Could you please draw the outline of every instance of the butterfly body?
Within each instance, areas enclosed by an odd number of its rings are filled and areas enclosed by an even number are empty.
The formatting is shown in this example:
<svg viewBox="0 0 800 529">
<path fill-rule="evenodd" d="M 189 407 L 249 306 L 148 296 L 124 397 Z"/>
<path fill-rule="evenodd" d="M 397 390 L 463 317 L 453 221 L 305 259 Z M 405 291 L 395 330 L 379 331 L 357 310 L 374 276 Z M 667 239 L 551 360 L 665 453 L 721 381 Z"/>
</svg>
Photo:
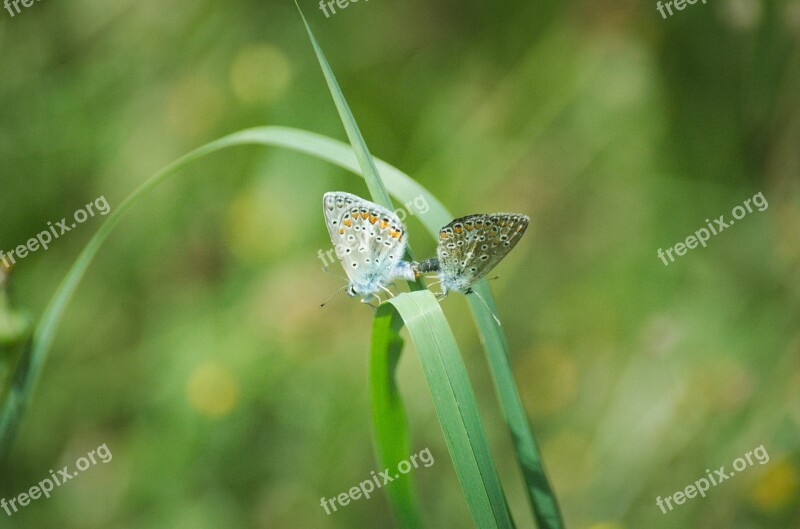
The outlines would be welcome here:
<svg viewBox="0 0 800 529">
<path fill-rule="evenodd" d="M 347 293 L 352 296 L 361 296 L 364 302 L 368 302 L 377 297 L 378 291 L 385 290 L 397 278 L 414 281 L 415 274 L 411 264 L 403 260 L 406 248 L 406 228 L 394 213 L 385 208 L 354 195 L 343 192 L 328 192 L 323 197 L 323 210 L 330 237 L 349 280 Z"/>
<path fill-rule="evenodd" d="M 443 296 L 452 291 L 469 294 L 474 283 L 483 277 L 512 250 L 524 233 L 530 221 L 529 216 L 512 213 L 497 213 L 470 215 L 456 219 L 441 229 L 439 233 L 439 243 L 437 251 L 437 262 L 428 259 L 417 266 L 419 272 L 438 271 Z"/>
</svg>

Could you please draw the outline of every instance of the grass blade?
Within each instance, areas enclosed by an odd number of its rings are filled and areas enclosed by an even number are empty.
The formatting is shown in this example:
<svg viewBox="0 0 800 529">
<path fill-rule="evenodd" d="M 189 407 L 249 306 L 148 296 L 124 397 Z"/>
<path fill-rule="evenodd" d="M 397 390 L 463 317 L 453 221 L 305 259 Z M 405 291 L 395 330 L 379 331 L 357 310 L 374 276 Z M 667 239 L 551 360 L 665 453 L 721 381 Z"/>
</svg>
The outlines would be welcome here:
<svg viewBox="0 0 800 529">
<path fill-rule="evenodd" d="M 482 528 L 509 528 L 513 526 L 496 470 L 492 460 L 485 434 L 478 412 L 477 405 L 461 355 L 452 332 L 434 295 L 429 290 L 402 294 L 391 299 L 379 308 L 378 316 L 382 317 L 396 310 L 400 315 L 409 331 L 419 356 L 454 466 L 476 527 Z"/>
<path fill-rule="evenodd" d="M 371 346 L 370 381 L 372 412 L 376 454 L 380 468 L 395 468 L 412 453 L 405 410 L 396 383 L 395 372 L 403 347 L 403 339 L 398 335 L 404 323 L 396 311 L 384 311 L 376 315 L 373 324 Z M 414 529 L 423 527 L 422 518 L 412 472 L 401 476 L 393 481 L 391 486 L 385 489 L 399 526 L 405 529 Z"/>
<path fill-rule="evenodd" d="M 295 2 L 306 29 L 339 115 L 355 154 L 373 201 L 391 210 L 395 209 L 393 205 L 385 186 L 379 175 L 378 170 L 347 102 L 337 82 L 333 71 L 328 62 L 296 0 Z"/>
<path fill-rule="evenodd" d="M 526 484 L 526 491 L 539 529 L 561 529 L 565 527 L 557 501 L 544 469 L 540 454 L 515 383 L 508 359 L 508 345 L 505 335 L 494 319 L 491 312 L 498 313 L 487 282 L 483 280 L 472 288 L 487 302 L 488 308 L 475 296 L 467 296 L 481 337 L 504 418 L 511 434 L 515 448 L 517 460 Z"/>
<path fill-rule="evenodd" d="M 372 390 L 373 426 L 376 454 L 380 465 L 386 468 L 395 468 L 409 452 L 410 444 L 407 419 L 400 395 L 396 386 L 394 372 L 402 350 L 402 342 L 396 331 L 403 324 L 395 314 L 375 319 L 371 349 L 370 383 Z M 329 64 L 298 4 L 294 1 L 302 19 L 336 107 L 373 201 L 391 210 L 394 206 L 349 106 Z M 415 488 L 411 476 L 400 477 L 401 482 L 387 491 L 396 519 L 402 528 L 421 528 L 421 515 L 415 495 Z M 410 284 L 411 290 L 424 290 L 424 286 L 420 280 Z M 408 245 L 405 252 L 409 260 L 413 260 L 412 250 Z"/>
<path fill-rule="evenodd" d="M 244 145 L 258 145 L 279 147 L 310 155 L 361 175 L 361 169 L 351 147 L 339 141 L 314 133 L 285 127 L 260 127 L 237 132 L 200 147 L 171 164 L 149 179 L 120 206 L 112 212 L 73 265 L 46 308 L 36 327 L 33 339 L 28 342 L 14 377 L 16 381 L 0 410 L 0 460 L 7 456 L 51 346 L 53 338 L 65 308 L 97 251 L 125 212 L 149 191 L 190 163 L 209 154 L 230 147 Z M 541 529 L 559 529 L 563 527 L 555 499 L 542 468 L 538 450 L 518 394 L 508 362 L 508 349 L 505 337 L 483 305 L 470 298 L 471 308 L 477 321 L 479 334 L 487 354 L 502 408 L 517 447 L 517 457 L 527 485 L 529 499 L 533 505 Z M 375 162 L 392 194 L 404 203 L 420 196 L 425 197 L 430 210 L 419 218 L 432 236 L 437 238 L 439 228 L 454 218 L 441 203 L 422 186 L 398 169 L 376 158 Z M 488 288 L 483 280 L 476 287 L 490 306 L 494 308 L 494 301 Z M 28 361 L 33 369 L 19 371 Z"/>
</svg>

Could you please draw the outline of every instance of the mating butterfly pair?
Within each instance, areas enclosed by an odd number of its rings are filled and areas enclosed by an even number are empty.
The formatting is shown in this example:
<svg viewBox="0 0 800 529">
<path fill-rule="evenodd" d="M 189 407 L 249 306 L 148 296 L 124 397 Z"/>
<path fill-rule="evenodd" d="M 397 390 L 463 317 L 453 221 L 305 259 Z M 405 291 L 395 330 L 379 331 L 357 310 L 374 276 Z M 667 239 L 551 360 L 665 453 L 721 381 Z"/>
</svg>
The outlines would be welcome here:
<svg viewBox="0 0 800 529">
<path fill-rule="evenodd" d="M 379 291 L 385 291 L 391 296 L 388 286 L 397 278 L 413 281 L 423 273 L 438 272 L 443 297 L 451 290 L 469 294 L 474 283 L 483 277 L 512 250 L 526 230 L 530 219 L 526 215 L 503 213 L 470 215 L 454 220 L 440 230 L 437 258 L 410 263 L 403 260 L 406 247 L 406 228 L 396 215 L 387 209 L 349 193 L 341 192 L 328 192 L 323 197 L 323 210 L 330 237 L 349 279 L 347 293 L 351 296 L 361 296 L 366 304 L 376 297 L 380 302 Z"/>
</svg>

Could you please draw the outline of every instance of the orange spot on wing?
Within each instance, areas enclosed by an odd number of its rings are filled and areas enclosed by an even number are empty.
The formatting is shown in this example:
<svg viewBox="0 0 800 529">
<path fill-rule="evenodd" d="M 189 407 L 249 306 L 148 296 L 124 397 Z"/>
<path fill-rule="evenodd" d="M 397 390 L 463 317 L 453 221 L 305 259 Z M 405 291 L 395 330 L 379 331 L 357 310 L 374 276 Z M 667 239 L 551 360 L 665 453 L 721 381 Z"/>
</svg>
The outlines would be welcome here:
<svg viewBox="0 0 800 529">
<path fill-rule="evenodd" d="M 344 219 L 342 223 L 349 227 L 352 227 L 352 221 L 348 219 Z"/>
<path fill-rule="evenodd" d="M 459 227 L 455 227 L 454 229 L 457 234 L 460 234 L 462 232 L 462 228 Z"/>
<path fill-rule="evenodd" d="M 362 219 L 366 219 L 369 215 L 368 213 L 361 213 L 361 215 Z"/>
<path fill-rule="evenodd" d="M 369 220 L 371 224 L 375 224 L 377 220 L 377 217 L 375 216 L 370 215 L 369 218 Z"/>
<path fill-rule="evenodd" d="M 343 234 L 342 235 L 345 233 L 345 229 L 344 228 L 340 228 L 339 230 L 339 234 Z"/>
<path fill-rule="evenodd" d="M 389 222 L 384 220 L 381 220 L 380 225 L 381 229 L 385 229 L 389 226 Z"/>
</svg>

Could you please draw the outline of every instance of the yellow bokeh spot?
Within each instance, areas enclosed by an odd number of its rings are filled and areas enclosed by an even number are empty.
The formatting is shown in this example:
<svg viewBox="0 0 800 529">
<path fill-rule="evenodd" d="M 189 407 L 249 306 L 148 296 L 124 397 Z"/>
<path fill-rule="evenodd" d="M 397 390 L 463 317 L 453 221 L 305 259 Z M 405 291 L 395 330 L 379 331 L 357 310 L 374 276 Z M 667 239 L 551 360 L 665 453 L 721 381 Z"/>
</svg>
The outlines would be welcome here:
<svg viewBox="0 0 800 529">
<path fill-rule="evenodd" d="M 204 415 L 211 417 L 221 417 L 228 414 L 235 406 L 238 397 L 239 389 L 235 375 L 228 367 L 214 361 L 207 361 L 196 368 L 189 376 L 186 387 L 187 398 L 192 408 Z"/>
<path fill-rule="evenodd" d="M 782 510 L 793 502 L 797 494 L 800 481 L 797 468 L 788 460 L 782 460 L 769 465 L 765 472 L 752 487 L 751 500 L 758 509 L 768 512 L 774 512 Z"/>
<path fill-rule="evenodd" d="M 239 51 L 232 64 L 230 72 L 230 85 L 234 93 L 242 102 L 250 104 L 259 103 L 270 103 L 277 99 L 285 93 L 291 81 L 292 73 L 290 62 L 284 53 L 274 45 L 268 44 L 259 44 L 246 47 Z"/>
</svg>

